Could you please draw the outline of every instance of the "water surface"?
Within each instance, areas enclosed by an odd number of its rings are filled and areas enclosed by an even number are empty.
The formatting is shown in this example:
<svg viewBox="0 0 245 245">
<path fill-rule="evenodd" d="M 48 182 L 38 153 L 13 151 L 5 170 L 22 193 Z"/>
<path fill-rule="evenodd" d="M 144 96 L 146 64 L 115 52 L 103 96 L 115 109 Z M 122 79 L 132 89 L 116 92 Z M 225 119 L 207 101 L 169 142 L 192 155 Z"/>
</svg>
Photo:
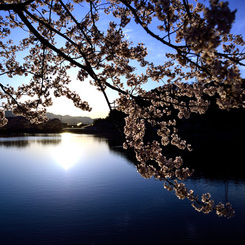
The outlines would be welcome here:
<svg viewBox="0 0 245 245">
<path fill-rule="evenodd" d="M 185 182 L 188 187 L 194 189 L 198 193 L 210 192 L 215 200 L 223 202 L 227 199 L 232 203 L 236 211 L 235 217 L 231 219 L 220 218 L 213 214 L 206 215 L 196 212 L 191 206 L 188 200 L 181 201 L 171 192 L 164 190 L 162 182 L 151 179 L 143 179 L 133 163 L 128 160 L 126 156 L 115 148 L 110 147 L 108 140 L 88 135 L 78 135 L 66 133 L 54 135 L 36 135 L 32 136 L 0 138 L 0 244 L 123 244 L 219 244 L 231 242 L 235 244 L 245 244 L 245 182 L 241 180 L 217 179 L 198 176 Z"/>
</svg>

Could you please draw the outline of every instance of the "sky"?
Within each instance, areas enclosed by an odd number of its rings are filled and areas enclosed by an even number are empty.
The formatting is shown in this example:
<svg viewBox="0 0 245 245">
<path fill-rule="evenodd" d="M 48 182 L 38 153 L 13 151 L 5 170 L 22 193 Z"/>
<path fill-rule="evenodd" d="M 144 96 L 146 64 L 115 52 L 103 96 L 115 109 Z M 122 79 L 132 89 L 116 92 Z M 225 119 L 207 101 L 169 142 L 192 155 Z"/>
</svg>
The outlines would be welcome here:
<svg viewBox="0 0 245 245">
<path fill-rule="evenodd" d="M 70 88 L 78 93 L 83 100 L 88 101 L 92 108 L 92 112 L 85 112 L 75 107 L 71 101 L 63 97 L 54 99 L 53 106 L 49 107 L 48 111 L 53 113 L 62 115 L 81 116 L 87 116 L 93 118 L 103 118 L 107 116 L 109 111 L 108 105 L 107 105 L 102 93 L 96 90 L 96 88 L 90 85 L 88 81 L 81 82 L 76 79 L 77 74 L 74 72 L 70 74 L 72 82 Z M 159 43 L 155 40 L 146 34 L 143 29 L 132 21 L 125 29 L 128 39 L 132 41 L 136 44 L 139 42 L 144 43 L 148 48 L 148 60 L 152 61 L 157 64 L 162 64 L 165 58 L 164 53 L 165 55 L 166 50 L 159 51 Z M 228 0 L 231 11 L 237 9 L 236 18 L 234 25 L 233 23 L 232 33 L 237 34 L 241 34 L 245 37 L 245 0 Z M 107 93 L 111 102 L 113 102 L 117 97 L 117 93 L 113 91 L 107 90 Z M 108 22 L 108 19 L 102 19 L 101 27 L 106 26 Z M 154 84 L 153 82 L 148 85 L 149 89 L 161 84 Z M 142 68 L 139 68 L 138 73 L 142 73 Z M 17 81 L 15 79 L 15 84 Z M 162 48 L 162 44 L 160 47 Z M 25 78 L 21 78 L 20 80 Z"/>
<path fill-rule="evenodd" d="M 93 108 L 91 112 L 84 112 L 74 107 L 72 102 L 64 98 L 55 99 L 53 106 L 48 110 L 55 113 L 64 115 L 67 114 L 74 116 L 88 116 L 92 118 L 107 117 L 109 110 L 105 100 L 101 92 L 98 91 L 87 82 L 86 81 L 82 82 L 82 83 L 76 80 L 75 76 L 73 77 L 72 88 L 79 92 L 81 98 L 88 101 L 91 107 Z M 159 52 L 158 43 L 157 41 L 145 34 L 144 30 L 139 26 L 133 23 L 126 27 L 126 33 L 128 36 L 129 40 L 131 40 L 135 43 L 141 42 L 145 43 L 148 48 L 149 57 L 153 62 L 161 64 L 164 60 L 164 52 Z M 237 34 L 241 34 L 245 37 L 245 0 L 228 0 L 231 11 L 237 9 L 236 18 L 235 22 L 232 28 L 232 33 Z M 112 101 L 117 98 L 117 94 L 115 92 L 107 90 L 110 101 Z M 153 87 L 160 84 L 149 84 Z M 61 107 L 61 104 L 66 105 Z M 138 73 L 141 73 L 140 69 Z"/>
<path fill-rule="evenodd" d="M 62 114 L 63 115 L 68 114 L 74 116 L 88 116 L 92 118 L 104 118 L 109 114 L 109 109 L 103 94 L 94 87 L 89 84 L 88 80 L 83 82 L 77 81 L 75 72 L 74 74 L 71 74 L 72 80 L 71 89 L 75 90 L 78 92 L 82 99 L 88 101 L 92 108 L 92 112 L 84 112 L 77 108 L 75 108 L 72 102 L 65 98 L 55 98 L 53 106 L 48 109 L 48 111 L 58 114 Z M 128 40 L 133 41 L 134 44 L 141 43 L 145 43 L 147 46 L 149 55 L 152 61 L 162 64 L 165 58 L 164 53 L 160 54 L 158 49 L 156 47 L 158 42 L 149 36 L 145 34 L 145 32 L 140 26 L 135 24 L 133 20 L 125 27 L 125 31 Z M 110 20 L 110 16 L 104 15 L 103 16 L 98 23 L 98 27 L 102 30 L 106 30 L 108 26 Z M 118 93 L 110 89 L 107 89 L 106 92 L 111 103 L 118 97 Z M 145 71 L 140 66 L 136 69 L 138 74 L 139 74 Z M 159 84 L 154 85 L 152 83 L 149 88 L 150 89 Z M 65 108 L 60 107 L 60 104 L 64 104 Z"/>
</svg>

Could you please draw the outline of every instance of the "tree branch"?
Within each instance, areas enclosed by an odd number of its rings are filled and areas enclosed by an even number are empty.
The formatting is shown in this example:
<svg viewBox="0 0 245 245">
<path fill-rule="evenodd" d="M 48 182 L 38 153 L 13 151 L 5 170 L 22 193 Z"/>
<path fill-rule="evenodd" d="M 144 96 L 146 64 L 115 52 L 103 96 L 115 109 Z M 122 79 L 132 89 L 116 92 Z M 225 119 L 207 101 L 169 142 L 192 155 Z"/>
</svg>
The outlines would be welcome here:
<svg viewBox="0 0 245 245">
<path fill-rule="evenodd" d="M 83 69 L 88 72 L 88 73 L 94 80 L 98 82 L 99 80 L 96 75 L 89 63 L 84 53 L 83 54 L 79 48 L 78 49 L 82 56 L 85 60 L 86 64 L 86 66 L 82 65 L 79 63 L 74 59 L 64 53 L 51 44 L 42 36 L 38 33 L 38 32 L 31 24 L 21 11 L 18 12 L 21 12 L 22 17 L 21 15 L 20 17 L 25 24 L 34 35 L 45 45 L 54 51 L 60 56 L 64 58 L 66 60 L 80 68 Z M 78 47 L 78 45 L 73 41 L 65 35 L 61 33 L 50 25 L 39 19 L 32 14 L 27 10 L 24 10 L 29 16 L 40 23 L 48 28 L 49 30 L 54 32 L 62 37 L 75 46 Z M 123 90 L 116 87 L 105 81 L 104 80 L 105 85 L 111 89 L 123 94 L 127 95 L 128 93 Z"/>
<path fill-rule="evenodd" d="M 19 15 L 19 16 L 24 23 L 28 28 L 36 37 L 41 43 L 49 48 L 55 52 L 60 56 L 62 57 L 71 63 L 82 69 L 87 70 L 87 67 L 81 64 L 74 60 L 70 57 L 64 53 L 59 49 L 54 46 L 37 31 L 29 21 L 23 13 L 22 10 L 18 10 L 20 9 L 14 11 Z"/>
<path fill-rule="evenodd" d="M 178 54 L 189 62 L 194 65 L 198 68 L 203 71 L 210 76 L 211 76 L 211 73 L 206 69 L 193 61 L 189 58 L 187 57 L 187 53 L 183 54 L 182 48 L 188 48 L 188 46 L 179 46 L 173 45 L 173 44 L 166 41 L 165 40 L 154 33 L 146 26 L 144 24 L 139 17 L 136 11 L 128 2 L 124 0 L 120 0 L 126 7 L 130 9 L 130 10 L 134 16 L 137 24 L 138 22 L 146 32 L 151 36 L 165 45 L 172 48 L 176 50 Z"/>
<path fill-rule="evenodd" d="M 235 58 L 231 57 L 227 54 L 216 52 L 214 53 L 217 55 L 219 55 L 224 57 L 228 59 L 233 62 L 234 62 L 239 65 L 244 66 L 245 66 L 245 64 L 241 62 L 240 61 L 240 60 Z M 231 55 L 233 55 L 232 53 Z M 240 59 L 242 60 L 244 59 Z"/>
<path fill-rule="evenodd" d="M 27 1 L 22 3 L 8 4 L 0 4 L 0 10 L 15 10 L 13 11 L 23 9 L 28 5 L 35 1 L 36 0 L 27 0 Z"/>
<path fill-rule="evenodd" d="M 13 96 L 12 94 L 7 91 L 5 86 L 0 83 L 0 87 L 4 93 L 10 97 L 19 108 L 23 109 L 18 102 Z"/>
<path fill-rule="evenodd" d="M 77 26 L 78 28 L 82 33 L 90 45 L 93 50 L 93 46 L 91 42 L 91 41 L 81 27 L 81 26 L 78 22 L 74 16 L 75 15 L 72 15 L 68 8 L 66 6 L 63 2 L 62 0 L 59 0 L 60 3 L 65 10 Z"/>
</svg>

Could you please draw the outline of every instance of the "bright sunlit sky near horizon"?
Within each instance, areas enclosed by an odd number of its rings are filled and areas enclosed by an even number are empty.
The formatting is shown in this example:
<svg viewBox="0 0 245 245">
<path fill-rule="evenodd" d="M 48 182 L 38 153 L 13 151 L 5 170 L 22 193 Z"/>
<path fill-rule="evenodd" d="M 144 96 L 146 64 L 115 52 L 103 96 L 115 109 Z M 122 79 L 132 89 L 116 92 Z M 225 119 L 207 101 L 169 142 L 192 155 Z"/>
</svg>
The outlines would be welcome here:
<svg viewBox="0 0 245 245">
<path fill-rule="evenodd" d="M 90 85 L 88 81 L 81 82 L 76 79 L 77 75 L 75 71 L 70 73 L 72 81 L 70 88 L 78 92 L 82 99 L 89 102 L 89 104 L 92 108 L 92 112 L 85 112 L 75 107 L 71 101 L 65 98 L 55 98 L 53 106 L 49 107 L 47 111 L 53 113 L 62 115 L 81 116 L 87 116 L 93 118 L 107 117 L 109 110 L 102 93 L 96 90 L 96 88 Z M 147 35 L 142 28 L 138 24 L 137 26 L 133 21 L 126 27 L 125 31 L 128 39 L 136 44 L 139 42 L 144 43 L 148 48 L 148 55 L 147 60 L 151 61 L 157 64 L 163 64 L 165 57 L 164 55 L 167 50 L 155 40 Z M 237 9 L 236 18 L 231 32 L 235 34 L 242 34 L 245 38 L 245 0 L 228 0 L 231 11 Z M 108 89 L 107 93 L 111 102 L 113 102 L 117 97 L 117 93 Z M 106 17 L 100 22 L 101 28 L 106 28 L 110 19 L 110 17 Z M 25 78 L 23 77 L 13 78 L 13 82 L 22 84 Z M 153 82 L 147 85 L 146 89 L 150 89 L 156 86 L 162 84 L 154 84 Z M 139 66 L 138 73 L 140 74 L 142 71 Z M 12 85 L 12 81 L 8 81 L 9 84 Z M 209 2 L 206 0 L 206 4 Z"/>
</svg>

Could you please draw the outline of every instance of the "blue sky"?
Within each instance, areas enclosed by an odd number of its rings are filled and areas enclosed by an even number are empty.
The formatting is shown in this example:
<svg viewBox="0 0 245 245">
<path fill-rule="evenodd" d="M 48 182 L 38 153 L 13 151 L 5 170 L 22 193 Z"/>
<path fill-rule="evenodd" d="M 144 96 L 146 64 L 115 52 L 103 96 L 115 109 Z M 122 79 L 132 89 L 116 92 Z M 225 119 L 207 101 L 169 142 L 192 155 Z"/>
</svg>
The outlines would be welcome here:
<svg viewBox="0 0 245 245">
<path fill-rule="evenodd" d="M 84 112 L 79 109 L 75 108 L 72 102 L 65 98 L 59 98 L 54 100 L 54 105 L 47 110 L 49 111 L 58 114 L 64 115 L 67 114 L 74 116 L 88 116 L 92 118 L 105 117 L 109 113 L 108 107 L 102 93 L 99 92 L 92 86 L 86 81 L 80 82 L 76 80 L 77 73 L 72 71 L 71 76 L 72 80 L 71 89 L 77 91 L 80 95 L 82 99 L 88 101 L 90 105 L 93 109 L 91 112 Z M 125 30 L 129 40 L 133 41 L 136 45 L 138 42 L 145 43 L 148 48 L 148 60 L 152 61 L 157 64 L 161 64 L 164 63 L 166 49 L 163 50 L 163 46 L 144 32 L 141 27 L 132 22 L 126 28 Z M 229 3 L 230 9 L 233 10 L 237 9 L 236 18 L 234 25 L 233 23 L 232 33 L 237 34 L 241 34 L 245 36 L 245 0 L 230 0 Z M 117 93 L 107 90 L 110 101 L 112 101 L 117 98 Z M 12 82 L 16 83 L 18 82 L 23 83 L 25 77 L 17 77 L 16 79 L 12 79 L 13 81 L 8 81 L 12 86 Z M 100 24 L 102 28 L 105 28 L 108 23 L 108 17 L 103 17 L 101 24 Z M 149 89 L 161 84 L 156 84 L 152 82 L 147 85 L 148 90 Z M 142 68 L 139 68 L 138 73 L 143 72 Z M 18 32 L 15 33 L 19 36 Z"/>
<path fill-rule="evenodd" d="M 76 81 L 75 76 L 74 77 L 73 83 L 72 87 L 78 91 L 80 91 L 81 97 L 89 102 L 93 109 L 92 112 L 83 112 L 78 109 L 74 108 L 72 102 L 67 102 L 66 98 L 61 98 L 54 102 L 54 106 L 50 109 L 54 112 L 62 114 L 81 115 L 85 116 L 89 116 L 93 118 L 101 117 L 105 117 L 109 112 L 108 107 L 103 96 L 100 92 L 96 91 L 94 87 L 92 87 L 86 82 L 81 83 Z M 167 50 L 159 50 L 159 45 L 162 49 L 162 46 L 157 41 L 145 34 L 141 27 L 133 23 L 126 27 L 126 33 L 129 39 L 136 43 L 140 42 L 145 43 L 148 48 L 149 58 L 153 61 L 158 64 L 162 64 L 164 61 L 164 54 Z M 245 37 L 245 0 L 230 0 L 229 3 L 230 9 L 233 10 L 237 9 L 236 18 L 235 22 L 232 28 L 232 33 L 237 34 L 241 34 Z M 111 101 L 117 98 L 117 93 L 108 90 L 107 92 Z M 148 86 L 149 88 L 154 87 L 159 84 L 150 83 Z M 66 103 L 66 109 L 58 107 L 61 104 Z M 106 24 L 108 20 L 104 20 L 104 24 Z M 139 73 L 141 73 L 141 68 L 139 68 Z"/>
</svg>

